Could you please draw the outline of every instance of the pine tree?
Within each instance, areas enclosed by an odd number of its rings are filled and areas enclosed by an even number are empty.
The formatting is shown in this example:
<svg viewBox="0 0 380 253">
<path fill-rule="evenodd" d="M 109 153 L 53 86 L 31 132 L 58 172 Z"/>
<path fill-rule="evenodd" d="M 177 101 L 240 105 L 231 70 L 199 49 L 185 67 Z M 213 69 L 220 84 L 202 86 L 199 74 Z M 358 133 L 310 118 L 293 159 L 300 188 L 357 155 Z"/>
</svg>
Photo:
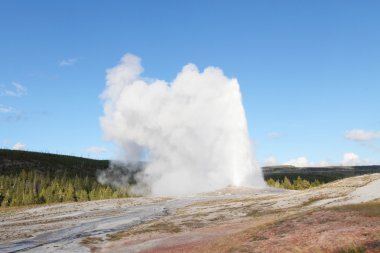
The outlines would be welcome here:
<svg viewBox="0 0 380 253">
<path fill-rule="evenodd" d="M 98 195 L 96 189 L 94 188 L 90 191 L 89 195 L 89 199 L 92 200 L 97 200 L 98 199 Z"/>
<path fill-rule="evenodd" d="M 82 189 L 78 192 L 77 193 L 77 197 L 78 195 L 77 200 L 80 201 L 85 201 L 89 200 L 89 197 L 87 192 L 83 189 Z"/>
<path fill-rule="evenodd" d="M 311 187 L 317 187 L 321 184 L 319 180 L 317 178 L 312 184 L 311 182 Z"/>
<path fill-rule="evenodd" d="M 280 188 L 284 188 L 283 187 L 278 179 L 275 181 L 274 187 Z"/>
<path fill-rule="evenodd" d="M 296 190 L 300 190 L 304 189 L 303 186 L 303 181 L 299 175 L 296 180 L 293 181 L 294 189 Z"/>
<path fill-rule="evenodd" d="M 267 184 L 270 186 L 275 186 L 275 182 L 271 177 L 268 181 L 267 179 Z"/>
<path fill-rule="evenodd" d="M 75 201 L 76 199 L 75 194 L 75 190 L 73 186 L 70 181 L 66 186 L 65 192 L 63 196 L 63 201 Z"/>
<path fill-rule="evenodd" d="M 111 198 L 113 194 L 112 188 L 108 186 L 107 186 L 104 191 L 104 198 L 107 199 Z"/>
<path fill-rule="evenodd" d="M 289 179 L 285 176 L 285 177 L 282 183 L 283 188 L 288 189 L 293 189 L 292 183 L 291 183 Z"/>
<path fill-rule="evenodd" d="M 309 189 L 311 186 L 310 182 L 307 180 L 303 179 L 302 182 L 302 189 Z"/>
<path fill-rule="evenodd" d="M 8 207 L 10 205 L 11 199 L 9 191 L 9 189 L 6 193 L 4 198 L 2 202 L 2 207 Z"/>
<path fill-rule="evenodd" d="M 25 194 L 24 193 L 21 203 L 20 202 L 16 202 L 18 203 L 11 206 L 17 206 L 21 204 L 23 205 L 27 205 L 34 204 L 34 197 L 33 192 L 29 192 Z"/>
</svg>

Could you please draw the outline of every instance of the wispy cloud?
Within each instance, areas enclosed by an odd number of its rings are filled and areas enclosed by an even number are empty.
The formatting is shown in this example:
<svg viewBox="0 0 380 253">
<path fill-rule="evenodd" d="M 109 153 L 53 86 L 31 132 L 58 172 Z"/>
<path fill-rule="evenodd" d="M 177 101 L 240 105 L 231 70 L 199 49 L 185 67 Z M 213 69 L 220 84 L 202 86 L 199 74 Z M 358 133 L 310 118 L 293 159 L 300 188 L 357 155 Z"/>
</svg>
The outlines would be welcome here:
<svg viewBox="0 0 380 253">
<path fill-rule="evenodd" d="M 26 115 L 13 107 L 0 104 L 0 121 L 18 121 L 24 119 L 26 119 Z"/>
<path fill-rule="evenodd" d="M 19 143 L 21 142 L 17 143 L 11 148 L 14 150 L 25 150 L 27 146 L 25 145 L 27 144 Z"/>
<path fill-rule="evenodd" d="M 24 96 L 27 95 L 27 90 L 24 86 L 17 82 L 12 82 L 13 89 L 5 89 L 2 91 L 0 93 L 1 96 L 18 97 Z"/>
<path fill-rule="evenodd" d="M 106 148 L 102 147 L 93 146 L 91 147 L 86 148 L 86 152 L 89 153 L 93 154 L 98 155 L 105 153 L 107 150 Z"/>
<path fill-rule="evenodd" d="M 13 107 L 7 106 L 0 104 L 0 113 L 9 113 L 16 112 L 16 111 Z"/>
<path fill-rule="evenodd" d="M 278 139 L 282 137 L 282 134 L 278 132 L 269 132 L 267 136 L 268 136 L 268 138 L 273 140 L 274 139 Z"/>
<path fill-rule="evenodd" d="M 298 167 L 306 167 L 311 165 L 306 157 L 297 157 L 299 158 L 292 159 L 284 163 L 283 165 L 290 165 Z"/>
<path fill-rule="evenodd" d="M 68 58 L 70 59 L 65 59 L 59 62 L 59 64 L 61 67 L 70 66 L 71 66 L 78 62 L 79 59 L 77 58 Z"/>
<path fill-rule="evenodd" d="M 334 162 L 326 160 L 318 161 L 317 162 L 309 161 L 306 156 L 302 156 L 292 159 L 291 159 L 286 162 L 282 163 L 277 161 L 276 157 L 272 156 L 268 157 L 263 163 L 264 166 L 287 165 L 289 165 L 297 167 L 315 167 L 336 166 L 340 166 L 338 165 L 344 166 L 367 165 L 369 165 L 373 163 L 373 161 L 366 159 L 361 158 L 360 156 L 355 153 L 351 152 L 347 152 L 343 154 L 342 159 L 340 162 Z"/>
<path fill-rule="evenodd" d="M 348 152 L 343 155 L 343 159 L 341 163 L 341 164 L 346 166 L 363 165 L 369 165 L 374 164 L 374 161 L 370 161 L 372 160 L 362 158 L 358 155 L 352 152 Z"/>
<path fill-rule="evenodd" d="M 352 152 L 348 152 L 343 154 L 342 161 L 337 163 L 326 161 L 313 162 L 309 161 L 308 160 L 307 158 L 302 156 L 284 163 L 286 165 L 292 165 L 298 167 L 317 167 L 334 166 L 341 165 L 346 166 L 365 165 L 369 165 L 370 161 L 369 160 L 360 158 L 359 155 L 356 154 Z"/>
<path fill-rule="evenodd" d="M 278 165 L 278 161 L 277 161 L 276 157 L 272 156 L 270 156 L 266 158 L 263 163 L 264 166 L 273 166 Z"/>
<path fill-rule="evenodd" d="M 348 131 L 345 134 L 345 138 L 349 140 L 358 141 L 369 141 L 377 139 L 380 139 L 380 131 L 368 131 L 361 129 L 356 129 Z"/>
</svg>

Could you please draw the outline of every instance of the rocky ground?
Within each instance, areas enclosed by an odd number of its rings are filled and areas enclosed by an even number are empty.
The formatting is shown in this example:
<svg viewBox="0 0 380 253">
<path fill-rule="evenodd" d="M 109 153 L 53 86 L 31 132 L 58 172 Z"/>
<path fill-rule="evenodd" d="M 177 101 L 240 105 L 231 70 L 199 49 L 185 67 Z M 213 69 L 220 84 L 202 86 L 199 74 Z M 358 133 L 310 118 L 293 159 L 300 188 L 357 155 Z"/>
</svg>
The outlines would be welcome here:
<svg viewBox="0 0 380 253">
<path fill-rule="evenodd" d="M 0 252 L 15 252 L 19 251 L 36 252 L 380 252 L 380 173 L 349 178 L 304 191 L 286 191 L 272 188 L 262 189 L 228 187 L 219 191 L 181 198 L 148 197 L 97 201 L 81 203 L 71 203 L 34 207 L 11 209 L 1 209 L 0 214 Z"/>
</svg>

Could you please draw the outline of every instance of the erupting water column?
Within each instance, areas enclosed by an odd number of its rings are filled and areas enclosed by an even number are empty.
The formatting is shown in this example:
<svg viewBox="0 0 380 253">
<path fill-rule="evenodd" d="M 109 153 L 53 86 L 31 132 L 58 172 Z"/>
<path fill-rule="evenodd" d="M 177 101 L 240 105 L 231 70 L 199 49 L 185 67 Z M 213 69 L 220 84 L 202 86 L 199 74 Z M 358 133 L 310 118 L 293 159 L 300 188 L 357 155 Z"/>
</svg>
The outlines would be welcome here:
<svg viewBox="0 0 380 253">
<path fill-rule="evenodd" d="M 117 144 L 122 152 L 122 159 L 126 161 L 139 159 L 149 153 L 149 162 L 144 172 L 140 175 L 137 187 L 149 184 L 152 194 L 169 195 L 181 195 L 214 190 L 231 184 L 263 187 L 264 183 L 260 168 L 255 163 L 252 152 L 244 109 L 242 103 L 239 85 L 236 79 L 226 77 L 220 69 L 213 67 L 208 67 L 201 73 L 194 64 L 185 65 L 172 82 L 150 79 L 141 77 L 142 69 L 139 58 L 133 55 L 127 54 L 122 59 L 119 65 L 107 71 L 107 85 L 102 95 L 104 103 L 104 115 L 101 119 L 101 124 L 106 137 Z"/>
</svg>

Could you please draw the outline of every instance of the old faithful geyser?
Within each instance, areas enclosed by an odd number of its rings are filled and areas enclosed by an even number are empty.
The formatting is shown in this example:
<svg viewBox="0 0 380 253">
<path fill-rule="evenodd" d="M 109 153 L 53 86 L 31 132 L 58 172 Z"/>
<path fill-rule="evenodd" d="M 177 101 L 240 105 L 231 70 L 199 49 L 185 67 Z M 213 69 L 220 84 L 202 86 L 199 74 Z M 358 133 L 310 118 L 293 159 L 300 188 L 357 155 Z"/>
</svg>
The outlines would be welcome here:
<svg viewBox="0 0 380 253">
<path fill-rule="evenodd" d="M 121 150 L 125 161 L 138 160 L 148 155 L 148 162 L 143 174 L 139 179 L 146 185 L 150 186 L 151 193 L 163 195 L 178 195 L 189 194 L 222 188 L 228 185 L 246 185 L 260 187 L 264 186 L 261 171 L 254 160 L 238 83 L 236 79 L 226 77 L 219 68 L 209 67 L 202 72 L 193 64 L 185 65 L 172 82 L 142 77 L 143 69 L 140 64 L 140 59 L 134 55 L 126 54 L 118 65 L 107 71 L 107 84 L 102 96 L 104 103 L 104 115 L 101 119 L 101 125 L 107 139 L 114 141 Z"/>
</svg>

